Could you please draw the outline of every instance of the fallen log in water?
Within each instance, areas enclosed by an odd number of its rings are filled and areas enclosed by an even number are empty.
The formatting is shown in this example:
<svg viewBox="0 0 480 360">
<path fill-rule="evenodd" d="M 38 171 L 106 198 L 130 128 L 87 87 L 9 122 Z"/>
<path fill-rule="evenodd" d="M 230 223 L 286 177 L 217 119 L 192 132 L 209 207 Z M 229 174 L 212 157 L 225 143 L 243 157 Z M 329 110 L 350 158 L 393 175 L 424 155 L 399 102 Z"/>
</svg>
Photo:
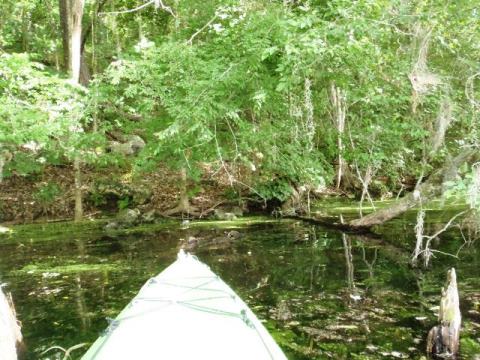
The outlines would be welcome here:
<svg viewBox="0 0 480 360">
<path fill-rule="evenodd" d="M 350 221 L 349 225 L 354 228 L 371 228 L 374 226 L 383 224 L 388 221 L 397 217 L 409 210 L 417 206 L 421 203 L 425 204 L 429 201 L 437 198 L 442 195 L 445 188 L 444 184 L 454 178 L 459 168 L 465 163 L 471 163 L 478 160 L 480 155 L 477 149 L 474 148 L 463 151 L 454 158 L 444 164 L 444 166 L 431 174 L 426 181 L 418 185 L 416 190 L 399 199 L 389 206 L 378 210 L 362 218 Z"/>
<path fill-rule="evenodd" d="M 17 347 L 22 343 L 22 336 L 19 323 L 16 319 L 16 314 L 14 308 L 12 299 L 10 294 L 6 293 L 5 295 L 0 285 L 0 359 L 5 360 L 17 360 Z"/>
<path fill-rule="evenodd" d="M 432 328 L 428 334 L 427 343 L 427 353 L 440 356 L 444 358 L 454 358 L 458 355 L 459 343 L 459 338 L 461 322 L 461 316 L 459 304 L 459 298 L 456 279 L 456 273 L 454 267 L 448 271 L 447 277 L 448 285 L 446 290 L 442 287 L 442 295 L 439 312 L 439 320 L 440 324 Z"/>
</svg>

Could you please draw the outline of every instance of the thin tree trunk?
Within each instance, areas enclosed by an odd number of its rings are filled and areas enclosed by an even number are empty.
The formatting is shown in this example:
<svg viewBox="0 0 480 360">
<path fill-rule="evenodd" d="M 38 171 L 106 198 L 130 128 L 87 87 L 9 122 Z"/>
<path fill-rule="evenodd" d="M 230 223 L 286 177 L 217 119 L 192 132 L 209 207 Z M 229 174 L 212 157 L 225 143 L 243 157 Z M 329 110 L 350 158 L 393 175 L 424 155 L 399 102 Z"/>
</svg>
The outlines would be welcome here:
<svg viewBox="0 0 480 360">
<path fill-rule="evenodd" d="M 53 33 L 58 33 L 59 29 L 56 19 L 55 13 L 51 3 L 47 0 L 45 3 L 47 13 L 49 14 L 49 19 L 50 31 Z M 60 65 L 59 50 L 57 46 L 56 41 L 55 43 L 53 57 L 54 57 L 55 69 L 60 72 Z"/>
<path fill-rule="evenodd" d="M 87 58 L 85 51 L 85 47 L 90 35 L 93 37 L 93 42 L 95 41 L 93 32 L 92 31 L 95 26 L 98 19 L 98 13 L 101 12 L 108 0 L 100 0 L 97 7 L 94 7 L 93 14 L 89 26 L 85 27 L 85 29 L 82 34 L 81 43 L 81 58 L 80 73 L 79 82 L 84 86 L 88 86 L 92 76 L 88 63 Z M 93 69 L 93 74 L 95 74 L 95 70 Z"/>
<path fill-rule="evenodd" d="M 30 35 L 31 21 L 31 16 L 30 12 L 26 9 L 25 8 L 22 12 L 22 47 L 24 52 L 29 52 Z"/>
<path fill-rule="evenodd" d="M 79 84 L 80 79 L 81 59 L 82 27 L 82 21 L 84 4 L 84 0 L 69 0 L 70 7 L 66 9 L 66 15 L 70 24 L 69 41 L 70 48 L 69 54 L 71 74 L 71 79 L 74 84 Z M 79 154 L 76 154 L 74 160 L 74 165 L 75 203 L 74 220 L 77 222 L 82 220 L 83 216 L 82 188 L 81 169 L 81 162 Z M 64 46 L 64 52 L 66 52 L 66 48 Z"/>
<path fill-rule="evenodd" d="M 121 52 L 122 51 L 121 40 L 118 29 L 116 16 L 115 18 L 115 15 L 112 19 L 112 32 L 113 38 L 115 42 L 116 54 L 117 58 L 120 58 Z M 113 12 L 115 11 L 115 7 L 113 3 L 111 3 L 110 9 L 112 13 Z M 109 34 L 107 31 L 107 38 Z"/>
<path fill-rule="evenodd" d="M 198 212 L 196 208 L 190 204 L 188 196 L 187 172 L 187 170 L 184 166 L 180 171 L 180 198 L 178 204 L 175 208 L 168 210 L 163 213 L 164 216 L 170 216 L 176 214 L 198 215 Z"/>
<path fill-rule="evenodd" d="M 84 53 L 82 53 L 81 58 L 80 70 L 79 79 L 79 83 L 86 87 L 89 83 L 91 79 L 91 75 L 89 66 L 88 65 L 86 57 Z"/>
<path fill-rule="evenodd" d="M 74 160 L 74 173 L 75 187 L 74 191 L 75 205 L 74 220 L 77 222 L 82 220 L 83 216 L 83 212 L 82 191 L 81 166 L 81 162 L 79 156 L 77 155 Z"/>
<path fill-rule="evenodd" d="M 84 0 L 72 0 L 71 13 L 71 47 L 70 58 L 72 75 L 72 79 L 74 83 L 79 83 L 80 78 L 81 60 L 82 27 L 82 21 L 84 4 Z"/>
<path fill-rule="evenodd" d="M 69 9 L 71 9 L 70 0 L 59 0 L 59 4 L 60 22 L 62 33 L 63 58 L 64 63 L 63 64 L 65 71 L 70 72 L 70 48 L 71 28 L 70 13 Z"/>
<path fill-rule="evenodd" d="M 338 132 L 337 138 L 338 160 L 338 165 L 336 177 L 336 188 L 339 189 L 340 188 L 343 174 L 344 161 L 343 156 L 343 151 L 344 147 L 342 139 L 345 127 L 346 105 L 346 95 L 344 91 L 336 86 L 333 81 L 330 86 L 330 99 L 333 109 L 333 120 Z"/>
<path fill-rule="evenodd" d="M 186 168 L 183 167 L 181 170 L 181 188 L 180 201 L 179 203 L 182 209 L 188 210 L 190 206 L 188 197 L 187 184 L 187 173 Z"/>
<path fill-rule="evenodd" d="M 140 15 L 138 14 L 137 13 L 136 20 L 138 27 L 138 38 L 140 42 L 142 41 L 144 37 L 143 32 L 142 23 L 142 19 Z"/>
<path fill-rule="evenodd" d="M 342 239 L 343 243 L 347 274 L 347 282 L 348 290 L 351 294 L 355 290 L 354 273 L 353 257 L 352 252 L 352 247 L 350 238 L 344 233 L 342 233 Z"/>
<path fill-rule="evenodd" d="M 85 31 L 83 32 L 82 39 L 81 50 L 83 54 L 84 49 L 89 37 L 92 32 L 92 27 L 96 24 L 98 16 L 98 13 L 101 12 L 108 0 L 100 0 L 96 9 L 93 15 L 89 26 L 85 27 Z"/>
</svg>

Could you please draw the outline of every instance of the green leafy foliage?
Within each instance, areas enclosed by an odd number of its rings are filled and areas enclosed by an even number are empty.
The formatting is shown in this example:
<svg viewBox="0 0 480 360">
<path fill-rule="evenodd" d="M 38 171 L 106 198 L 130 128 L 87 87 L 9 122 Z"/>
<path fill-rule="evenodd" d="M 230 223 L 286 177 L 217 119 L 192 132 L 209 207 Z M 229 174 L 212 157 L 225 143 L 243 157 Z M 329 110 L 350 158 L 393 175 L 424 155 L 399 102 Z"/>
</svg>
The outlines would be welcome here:
<svg viewBox="0 0 480 360">
<path fill-rule="evenodd" d="M 59 186 L 55 183 L 51 182 L 47 182 L 49 183 L 44 183 L 40 184 L 34 194 L 34 198 L 40 203 L 45 206 L 54 202 L 57 198 L 57 197 L 61 195 L 61 190 Z"/>
<path fill-rule="evenodd" d="M 399 188 L 402 179 L 427 173 L 443 162 L 447 154 L 457 152 L 461 147 L 478 143 L 478 113 L 479 85 L 478 66 L 480 35 L 478 13 L 466 0 L 447 5 L 424 0 L 410 2 L 361 0 L 353 3 L 345 0 L 279 2 L 250 1 L 238 2 L 229 0 L 166 2 L 172 13 L 148 6 L 140 11 L 117 13 L 138 6 L 134 0 L 123 0 L 111 4 L 92 0 L 86 2 L 84 52 L 85 65 L 94 73 L 89 88 L 74 87 L 53 71 L 61 66 L 62 58 L 58 5 L 53 1 L 9 1 L 2 2 L 0 21 L 4 25 L 0 38 L 0 47 L 9 52 L 0 54 L 0 145 L 15 156 L 4 168 L 4 174 L 38 172 L 45 165 L 70 161 L 79 154 L 84 161 L 101 166 L 132 166 L 138 173 L 155 171 L 161 162 L 175 169 L 186 168 L 192 183 L 200 181 L 203 164 L 209 163 L 215 168 L 246 174 L 246 181 L 261 197 L 284 199 L 292 185 L 319 187 L 331 184 L 340 152 L 353 174 L 371 169 L 392 188 Z M 418 63 L 421 29 L 429 34 L 422 66 L 437 82 L 422 94 L 413 92 L 411 76 Z M 114 153 L 108 143 L 122 136 L 140 135 L 147 145 L 134 156 Z M 345 131 L 341 134 L 336 128 L 329 92 L 332 83 L 345 93 Z M 446 98 L 451 104 L 452 112 L 440 150 L 432 152 L 430 148 L 438 127 L 441 105 Z M 339 137 L 344 145 L 343 150 L 337 147 Z"/>
</svg>

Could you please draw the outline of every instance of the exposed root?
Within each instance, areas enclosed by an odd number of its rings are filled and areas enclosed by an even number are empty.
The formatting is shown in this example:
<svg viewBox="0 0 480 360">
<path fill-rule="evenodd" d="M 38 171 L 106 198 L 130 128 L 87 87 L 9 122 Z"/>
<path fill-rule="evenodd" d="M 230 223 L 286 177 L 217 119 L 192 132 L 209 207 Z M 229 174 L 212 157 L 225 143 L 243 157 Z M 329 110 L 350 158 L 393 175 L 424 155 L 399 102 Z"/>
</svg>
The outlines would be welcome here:
<svg viewBox="0 0 480 360">
<path fill-rule="evenodd" d="M 191 205 L 188 198 L 187 187 L 187 173 L 186 168 L 182 168 L 180 172 L 181 177 L 180 188 L 181 186 L 180 198 L 179 202 L 177 206 L 171 209 L 164 212 L 163 216 L 167 217 L 171 217 L 173 215 L 181 214 L 182 216 L 186 214 L 186 215 L 198 217 L 201 215 L 197 208 Z"/>
<path fill-rule="evenodd" d="M 181 201 L 177 206 L 162 213 L 163 217 L 171 217 L 175 215 L 186 215 L 196 217 L 201 217 L 202 213 L 195 207 L 190 204 L 189 203 L 185 204 Z"/>
<path fill-rule="evenodd" d="M 211 207 L 205 210 L 202 210 L 199 217 L 201 218 L 210 213 L 214 211 L 217 207 L 226 203 L 226 202 L 228 202 L 223 200 L 218 202 Z"/>
</svg>

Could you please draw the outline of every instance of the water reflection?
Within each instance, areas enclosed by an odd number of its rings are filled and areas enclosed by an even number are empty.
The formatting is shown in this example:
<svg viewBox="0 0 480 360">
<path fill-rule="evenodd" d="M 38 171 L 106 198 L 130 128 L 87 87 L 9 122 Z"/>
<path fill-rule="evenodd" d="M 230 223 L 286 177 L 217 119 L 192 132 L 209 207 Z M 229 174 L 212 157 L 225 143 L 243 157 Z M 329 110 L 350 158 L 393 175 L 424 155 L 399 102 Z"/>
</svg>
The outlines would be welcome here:
<svg viewBox="0 0 480 360">
<path fill-rule="evenodd" d="M 343 233 L 342 234 L 342 240 L 344 249 L 346 269 L 347 285 L 349 293 L 353 296 L 355 288 L 354 275 L 354 268 L 352 252 L 352 248 L 351 241 L 350 237 Z"/>
<path fill-rule="evenodd" d="M 378 252 L 378 248 L 374 248 L 374 253 L 371 261 L 369 261 L 368 262 L 365 247 L 365 245 L 362 241 L 360 247 L 362 251 L 362 260 L 364 264 L 365 264 L 368 270 L 369 278 L 369 282 L 373 284 L 374 276 L 374 268 L 377 260 Z"/>
</svg>

